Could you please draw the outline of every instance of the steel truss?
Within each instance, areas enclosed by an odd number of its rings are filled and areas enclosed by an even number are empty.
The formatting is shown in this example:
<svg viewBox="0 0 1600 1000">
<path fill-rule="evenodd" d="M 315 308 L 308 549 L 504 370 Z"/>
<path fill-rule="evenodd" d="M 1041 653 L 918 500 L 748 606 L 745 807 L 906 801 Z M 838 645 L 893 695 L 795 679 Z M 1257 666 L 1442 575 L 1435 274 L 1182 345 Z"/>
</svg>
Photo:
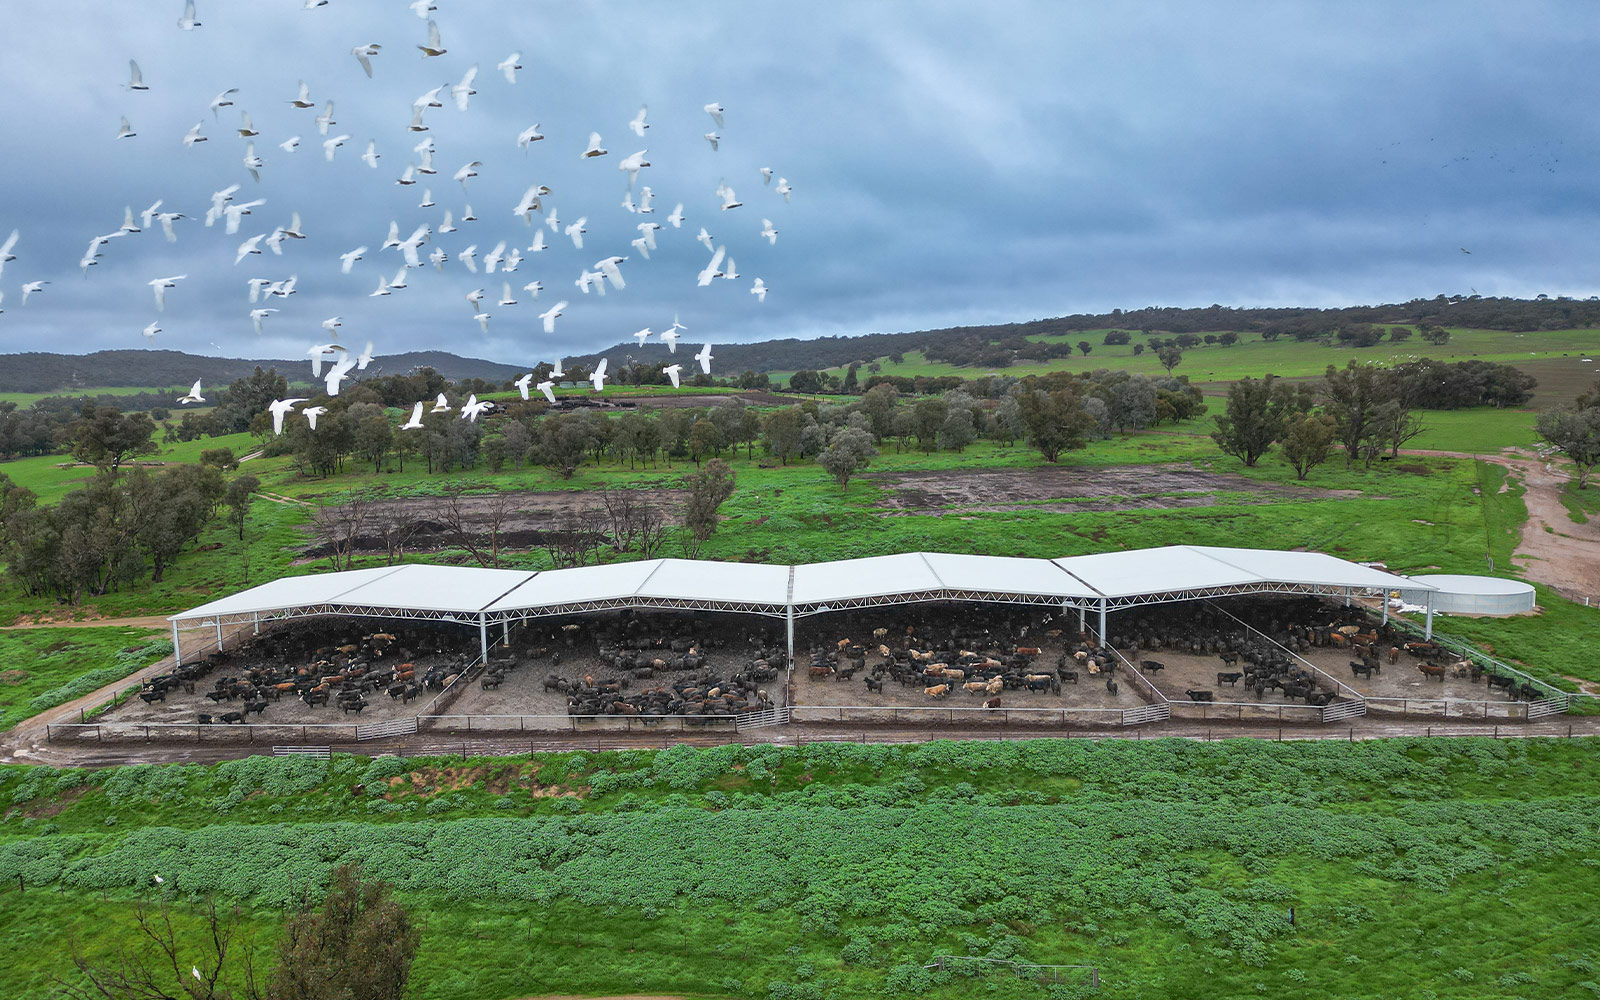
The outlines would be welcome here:
<svg viewBox="0 0 1600 1000">
<path fill-rule="evenodd" d="M 782 619 L 788 616 L 788 608 L 785 604 L 753 603 L 740 601 L 629 596 L 498 611 L 488 614 L 485 619 L 490 623 L 514 622 L 535 618 L 616 610 L 663 610 L 747 613 Z"/>
<path fill-rule="evenodd" d="M 1068 600 L 1059 595 L 1024 594 L 990 591 L 975 591 L 943 588 L 887 595 L 873 595 L 837 600 L 794 605 L 794 614 L 796 618 L 847 610 L 910 604 L 944 602 L 996 603 L 1061 607 Z"/>
</svg>

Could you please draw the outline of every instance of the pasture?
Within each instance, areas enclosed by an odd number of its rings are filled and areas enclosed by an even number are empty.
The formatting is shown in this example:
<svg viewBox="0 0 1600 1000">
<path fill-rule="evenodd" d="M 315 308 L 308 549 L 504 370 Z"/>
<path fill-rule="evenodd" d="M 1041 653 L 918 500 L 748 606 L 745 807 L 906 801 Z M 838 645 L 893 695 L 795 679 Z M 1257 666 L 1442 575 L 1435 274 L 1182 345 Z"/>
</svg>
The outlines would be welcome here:
<svg viewBox="0 0 1600 1000">
<path fill-rule="evenodd" d="M 987 981 L 921 969 L 937 953 L 1098 966 L 1104 997 L 1285 995 L 1565 997 L 1579 995 L 1600 961 L 1595 787 L 1600 751 L 1594 740 L 1401 740 L 1367 743 L 1039 741 L 884 746 L 724 747 L 471 759 L 248 759 L 209 767 L 174 765 L 87 771 L 0 768 L 1 935 L 18 946 L 0 969 L 0 990 L 17 998 L 43 998 L 66 965 L 67 925 L 91 951 L 127 932 L 136 902 L 168 898 L 181 910 L 198 894 L 241 904 L 265 948 L 278 907 L 337 863 L 354 859 L 392 883 L 428 927 L 415 971 L 419 997 L 493 1000 L 546 993 L 822 997 L 912 995 L 954 999 L 988 991 Z M 1083 996 L 995 978 L 1007 997 Z"/>
<path fill-rule="evenodd" d="M 104 627 L 100 628 L 54 628 L 0 631 L 0 732 L 46 709 L 69 701 L 137 671 L 171 653 L 171 643 L 159 632 L 137 628 Z"/>
</svg>

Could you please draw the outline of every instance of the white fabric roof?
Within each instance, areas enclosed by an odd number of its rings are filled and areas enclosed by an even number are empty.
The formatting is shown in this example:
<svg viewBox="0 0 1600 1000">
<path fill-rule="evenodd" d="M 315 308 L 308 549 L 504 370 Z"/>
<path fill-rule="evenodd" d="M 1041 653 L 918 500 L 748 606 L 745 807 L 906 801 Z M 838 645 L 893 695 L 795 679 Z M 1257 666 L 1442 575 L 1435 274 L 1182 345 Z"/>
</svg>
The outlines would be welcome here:
<svg viewBox="0 0 1600 1000">
<path fill-rule="evenodd" d="M 793 603 L 802 605 L 861 598 L 890 596 L 922 591 L 943 589 L 943 583 L 920 552 L 800 565 L 794 567 Z"/>
<path fill-rule="evenodd" d="M 665 599 L 735 602 L 782 606 L 787 605 L 790 567 L 782 565 L 713 562 L 698 560 L 662 559 L 659 566 L 636 592 L 635 596 Z"/>
<path fill-rule="evenodd" d="M 793 566 L 660 559 L 538 572 L 418 564 L 284 578 L 206 604 L 170 618 L 182 621 L 337 604 L 390 610 L 513 617 L 545 608 L 634 599 L 781 609 L 937 591 L 958 591 L 1056 598 L 1066 601 L 1152 597 L 1226 587 L 1305 585 L 1327 588 L 1438 590 L 1424 579 L 1405 578 L 1319 553 L 1182 545 L 1053 559 L 929 553 L 911 553 Z"/>
<path fill-rule="evenodd" d="M 386 567 L 282 578 L 202 605 L 173 618 L 201 618 L 221 614 L 245 614 L 291 607 L 328 603 L 340 595 L 376 579 L 398 572 L 405 567 Z"/>
</svg>

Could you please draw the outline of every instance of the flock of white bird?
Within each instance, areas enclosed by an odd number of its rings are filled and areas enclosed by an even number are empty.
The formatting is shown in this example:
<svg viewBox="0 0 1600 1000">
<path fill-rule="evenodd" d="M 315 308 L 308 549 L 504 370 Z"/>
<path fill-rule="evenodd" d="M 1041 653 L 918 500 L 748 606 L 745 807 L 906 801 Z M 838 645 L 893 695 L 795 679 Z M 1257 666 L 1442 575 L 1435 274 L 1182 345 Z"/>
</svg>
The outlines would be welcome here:
<svg viewBox="0 0 1600 1000">
<path fill-rule="evenodd" d="M 452 256 L 436 240 L 478 220 L 468 202 L 458 219 L 448 208 L 438 226 L 420 225 L 402 240 L 399 222 L 392 222 L 378 252 L 396 250 L 402 260 L 393 277 L 380 277 L 371 297 L 392 295 L 409 287 L 408 275 L 430 263 L 441 273 Z M 534 231 L 527 255 L 543 253 L 562 235 L 583 251 L 588 215 L 563 225 L 545 184 L 531 184 L 510 212 Z M 356 356 L 339 343 L 340 316 L 321 322 L 329 340 L 309 348 L 313 376 L 323 381 L 328 396 L 338 396 L 341 385 L 375 358 L 372 341 Z M 177 242 L 176 223 L 190 216 L 163 209 L 163 199 L 138 213 L 127 207 L 119 229 L 93 238 L 79 264 L 86 278 L 113 240 L 134 236 L 159 225 L 168 242 Z M 475 64 L 456 83 L 434 87 L 411 102 L 409 133 L 428 133 L 427 115 L 450 100 L 460 112 L 468 111 L 479 71 Z M 237 201 L 243 183 L 233 183 L 214 192 L 202 220 L 207 229 L 222 223 L 226 235 L 235 235 L 267 200 Z M 652 165 L 644 148 L 617 159 L 618 170 L 627 176 L 621 209 L 642 217 L 656 214 L 654 190 L 638 181 Z M 297 211 L 288 224 L 245 238 L 233 252 L 233 266 L 265 253 L 283 257 L 289 241 L 308 240 Z M 242 166 L 257 183 L 268 163 L 256 152 L 257 131 L 248 111 L 234 105 L 239 88 L 228 88 L 208 102 L 214 119 L 223 108 L 235 107 L 241 119 L 234 134 L 245 142 Z M 250 320 L 257 335 L 278 308 L 263 304 L 296 294 L 297 274 L 284 279 L 249 278 Z M 581 269 L 574 285 L 585 295 L 626 289 L 622 266 L 630 256 L 610 254 Z M 437 176 L 435 140 L 422 136 L 395 185 L 424 185 L 420 208 L 436 206 L 428 181 Z M 695 280 L 699 287 L 740 277 L 735 261 L 703 225 L 695 238 L 711 256 Z M 447 54 L 431 0 L 414 0 L 408 8 L 426 23 L 427 41 L 416 45 L 424 61 Z M 327 100 L 313 118 L 327 162 L 353 137 L 347 133 L 329 134 L 337 124 L 334 100 Z M 501 239 L 481 259 L 482 274 L 513 274 L 526 259 L 523 250 Z M 530 373 L 514 382 L 524 400 L 531 399 L 530 386 L 554 404 L 556 380 L 565 375 L 558 357 L 543 382 Z M 638 224 L 631 248 L 648 262 L 666 228 L 648 218 Z M 671 327 L 656 333 L 647 327 L 630 335 L 642 346 L 654 336 L 674 355 L 683 325 L 675 314 Z M 188 274 L 150 279 L 157 312 L 165 311 L 168 295 Z M 702 137 L 718 151 L 727 110 L 714 101 L 702 107 L 716 128 Z M 492 316 L 484 307 L 486 292 L 481 287 L 465 294 L 474 319 L 486 333 Z M 349 49 L 369 79 L 383 47 L 370 42 Z M 788 203 L 794 191 L 788 180 L 762 166 L 761 184 Z M 274 400 L 270 408 L 275 433 L 282 433 L 285 418 L 307 397 Z M 450 175 L 467 196 L 483 162 L 474 158 Z M 579 158 L 593 161 L 610 155 L 599 132 L 591 132 Z M 453 256 L 469 273 L 481 273 L 477 243 L 460 248 Z M 516 85 L 522 53 L 516 51 L 495 66 L 508 85 Z M 472 395 L 459 409 L 460 418 L 474 421 L 495 406 Z M 571 303 L 563 299 L 537 315 L 549 335 Z M 366 244 L 338 255 L 340 271 L 348 275 L 371 249 Z M 714 190 L 724 213 L 744 205 L 725 180 Z M 309 84 L 302 79 L 289 105 L 300 110 L 316 109 Z M 13 260 L 20 234 L 14 229 L 0 248 L 0 276 Z M 625 126 L 636 138 L 644 139 L 651 126 L 646 105 Z M 517 145 L 526 151 L 545 138 L 536 122 L 516 135 Z M 186 150 L 209 141 L 202 118 L 180 140 Z M 187 0 L 178 27 L 188 32 L 200 27 L 194 0 Z M 151 91 L 137 62 L 130 60 L 129 92 Z M 496 309 L 518 306 L 512 279 L 504 278 Z M 588 377 L 596 393 L 605 389 L 608 361 L 602 357 Z M 664 219 L 672 230 L 681 230 L 687 219 L 681 200 Z M 703 374 L 711 373 L 712 345 L 708 343 L 693 356 Z M 401 429 L 420 429 L 426 403 L 419 400 Z M 373 139 L 359 158 L 376 171 L 382 155 Z M 23 306 L 51 282 L 41 280 L 21 284 Z M 304 138 L 298 133 L 275 145 L 286 154 L 295 155 Z M 780 231 L 764 217 L 758 235 L 774 246 Z M 326 407 L 314 406 L 299 411 L 313 431 Z M 180 404 L 205 403 L 202 384 L 197 380 Z M 139 136 L 125 115 L 114 138 L 124 140 Z M 683 366 L 675 363 L 662 369 L 675 388 L 680 386 Z M 763 303 L 770 288 L 759 276 L 748 291 Z M 141 331 L 152 345 L 162 331 L 157 318 Z M 536 301 L 544 286 L 536 279 L 519 287 Z M 449 412 L 452 406 L 441 393 L 427 413 Z M 304 0 L 305 11 L 329 5 L 330 0 Z"/>
</svg>

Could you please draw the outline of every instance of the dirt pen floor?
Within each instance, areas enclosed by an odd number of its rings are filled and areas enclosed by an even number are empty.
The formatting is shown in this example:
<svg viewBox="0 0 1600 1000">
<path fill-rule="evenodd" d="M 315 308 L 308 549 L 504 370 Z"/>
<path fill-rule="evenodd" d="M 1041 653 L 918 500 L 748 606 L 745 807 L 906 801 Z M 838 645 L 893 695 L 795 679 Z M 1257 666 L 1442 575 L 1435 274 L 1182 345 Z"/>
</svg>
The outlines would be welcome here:
<svg viewBox="0 0 1600 1000">
<path fill-rule="evenodd" d="M 1120 711 L 1147 705 L 1139 687 L 1120 669 L 1110 674 L 1092 673 L 1069 660 L 1079 673 L 1078 683 L 1062 682 L 1059 693 L 1012 688 L 1000 692 L 1000 711 L 985 709 L 989 695 L 973 695 L 957 685 L 946 697 L 935 700 L 924 693 L 924 683 L 903 685 L 885 675 L 882 692 L 869 690 L 865 682 L 881 659 L 871 632 L 882 627 L 891 633 L 886 642 L 905 637 L 908 626 L 914 630 L 910 642 L 915 649 L 918 637 L 946 636 L 953 626 L 964 638 L 980 638 L 986 629 L 1008 651 L 1019 644 L 1041 649 L 1034 661 L 1041 670 L 1055 671 L 1060 656 L 1078 641 L 1075 617 L 1057 616 L 1045 609 L 982 605 L 936 605 L 881 608 L 866 611 L 817 615 L 797 621 L 794 702 L 798 721 L 918 722 L 925 720 L 948 720 L 950 710 L 966 723 L 976 716 L 992 715 L 1011 724 L 1120 723 Z M 848 680 L 810 677 L 811 648 L 832 649 L 844 638 L 868 646 L 867 668 Z M 1115 678 L 1119 690 L 1113 695 L 1104 681 Z"/>
<path fill-rule="evenodd" d="M 246 719 L 253 726 L 367 725 L 416 717 L 419 713 L 450 716 L 451 724 L 466 726 L 465 716 L 473 716 L 472 728 L 567 729 L 567 693 L 543 684 L 551 673 L 576 682 L 588 676 L 596 683 L 618 681 L 630 692 L 698 678 L 726 679 L 750 665 L 759 642 L 781 648 L 785 642 L 782 623 L 740 615 L 669 613 L 642 615 L 620 613 L 533 621 L 511 628 L 511 666 L 499 688 L 486 688 L 478 676 L 445 694 L 425 689 L 409 703 L 378 690 L 365 695 L 367 706 L 358 714 L 344 712 L 333 702 L 313 708 L 292 694 L 268 703 L 263 711 Z M 195 726 L 201 712 L 215 717 L 242 710 L 242 699 L 214 703 L 204 696 L 223 677 L 242 677 L 250 667 L 300 665 L 264 655 L 261 645 L 247 645 L 195 684 L 192 694 L 179 689 L 168 692 L 165 700 L 147 704 L 135 696 L 100 718 L 107 723 Z M 625 617 L 643 621 L 642 635 L 692 635 L 705 662 L 698 670 L 666 670 L 644 681 L 600 661 L 597 634 Z M 478 631 L 457 626 L 431 626 L 425 630 L 444 651 L 420 652 L 410 660 L 419 679 L 434 665 L 456 668 L 478 657 Z M 342 641 L 402 624 L 350 620 L 347 628 L 334 628 Z M 315 619 L 307 623 L 281 625 L 263 637 L 282 637 L 300 628 L 329 629 L 329 619 Z M 781 663 L 777 677 L 762 685 L 776 706 L 785 703 Z M 504 646 L 495 648 L 491 659 L 505 661 Z M 499 641 L 502 630 L 493 628 L 490 640 Z"/>
</svg>

